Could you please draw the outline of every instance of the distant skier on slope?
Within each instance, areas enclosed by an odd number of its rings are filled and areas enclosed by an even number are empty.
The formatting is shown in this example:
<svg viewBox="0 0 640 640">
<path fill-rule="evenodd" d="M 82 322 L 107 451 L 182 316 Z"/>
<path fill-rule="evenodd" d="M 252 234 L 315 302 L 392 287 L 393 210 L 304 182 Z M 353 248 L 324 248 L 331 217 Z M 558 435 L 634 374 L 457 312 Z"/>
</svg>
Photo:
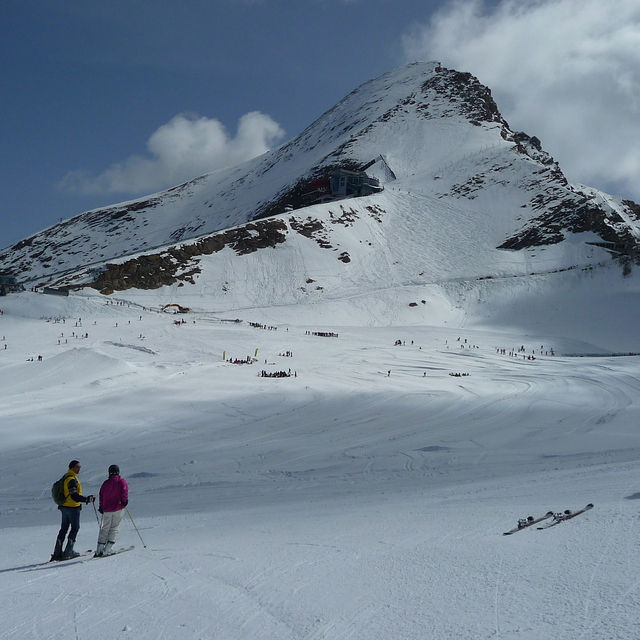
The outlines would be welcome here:
<svg viewBox="0 0 640 640">
<path fill-rule="evenodd" d="M 109 478 L 101 485 L 99 496 L 99 511 L 102 517 L 95 556 L 99 557 L 109 555 L 116 540 L 124 514 L 124 510 L 128 504 L 128 485 L 125 479 L 121 477 L 118 465 L 112 464 L 108 469 Z"/>
<path fill-rule="evenodd" d="M 95 503 L 95 495 L 82 496 L 82 486 L 77 477 L 80 471 L 81 466 L 78 460 L 72 460 L 69 464 L 69 470 L 63 477 L 64 502 L 58 506 L 62 517 L 61 527 L 58 534 L 51 560 L 64 560 L 76 557 L 80 554 L 73 549 L 80 526 L 80 513 L 83 503 Z M 66 547 L 63 552 L 64 541 L 69 530 Z"/>
</svg>

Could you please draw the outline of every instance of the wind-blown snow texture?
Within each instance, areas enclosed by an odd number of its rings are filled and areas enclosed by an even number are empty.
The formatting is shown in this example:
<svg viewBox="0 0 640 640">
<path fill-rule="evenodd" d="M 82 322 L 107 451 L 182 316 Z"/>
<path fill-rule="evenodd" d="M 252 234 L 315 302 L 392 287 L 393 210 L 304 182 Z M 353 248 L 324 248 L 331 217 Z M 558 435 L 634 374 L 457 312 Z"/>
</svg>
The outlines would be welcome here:
<svg viewBox="0 0 640 640">
<path fill-rule="evenodd" d="M 5 255 L 5 263 L 41 282 L 95 283 L 64 298 L 26 291 L 0 301 L 0 470 L 0 567 L 3 608 L 0 636 L 9 640 L 67 639 L 314 640 L 636 639 L 639 631 L 640 382 L 639 283 L 629 262 L 626 277 L 599 242 L 609 221 L 630 261 L 634 259 L 624 235 L 635 229 L 631 209 L 609 196 L 569 185 L 535 139 L 510 133 L 485 89 L 470 76 L 422 64 L 401 69 L 361 87 L 289 144 L 242 167 L 213 174 L 157 197 L 157 206 L 90 212 L 36 235 Z M 110 464 L 117 463 L 130 484 L 130 508 L 146 547 L 127 518 L 118 542 L 135 550 L 114 558 L 35 566 L 50 556 L 60 521 L 49 489 L 73 458 L 81 460 L 84 493 L 97 493 Z M 366 163 L 382 154 L 397 178 L 391 181 L 380 160 L 368 170 L 387 181 L 383 194 L 317 205 L 247 223 L 282 201 L 321 166 Z M 546 531 L 528 530 L 502 537 L 522 517 L 583 507 L 593 501 L 595 509 Z M 78 549 L 95 547 L 98 525 L 91 507 L 83 509 Z M 185 236 L 219 228 L 220 233 L 176 244 L 171 238 L 178 228 Z M 123 253 L 101 276 L 86 265 Z M 184 315 L 161 312 L 168 304 L 190 308 Z M 203 215 L 202 203 L 219 203 Z M 290 377 L 262 377 L 262 370 Z M 522 241 L 527 247 L 497 248 Z"/>
</svg>

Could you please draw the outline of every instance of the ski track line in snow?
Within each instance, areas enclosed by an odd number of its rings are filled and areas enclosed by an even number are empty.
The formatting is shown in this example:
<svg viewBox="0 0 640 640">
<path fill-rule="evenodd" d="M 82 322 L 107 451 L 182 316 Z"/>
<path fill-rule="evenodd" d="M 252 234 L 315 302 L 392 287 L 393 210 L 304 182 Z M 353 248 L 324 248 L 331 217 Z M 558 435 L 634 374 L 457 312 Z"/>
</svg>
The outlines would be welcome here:
<svg viewBox="0 0 640 640">
<path fill-rule="evenodd" d="M 593 598 L 593 587 L 596 576 L 600 572 L 605 556 L 610 556 L 612 549 L 620 546 L 620 542 L 615 538 L 613 534 L 620 529 L 623 524 L 624 502 L 623 504 L 624 496 L 633 493 L 634 487 L 639 485 L 633 483 L 624 490 L 619 500 L 618 511 L 615 521 L 607 532 L 607 542 L 599 556 L 598 561 L 591 575 L 585 595 L 584 613 L 585 621 L 588 623 L 591 616 L 590 612 L 590 608 Z M 611 608 L 613 610 L 633 593 L 640 584 L 640 579 L 634 581 L 631 586 L 622 593 Z M 603 624 L 603 617 L 601 614 L 585 629 L 579 639 L 585 638 L 587 633 L 591 633 L 599 626 Z M 630 531 L 634 531 L 638 525 L 630 524 Z"/>
<path fill-rule="evenodd" d="M 495 632 L 495 636 L 498 640 L 500 636 L 500 602 L 499 604 L 500 596 L 500 588 L 502 585 L 502 573 L 504 561 L 504 553 L 502 553 L 500 559 L 496 580 L 494 599 L 494 612 Z"/>
<path fill-rule="evenodd" d="M 358 633 L 359 624 L 370 613 L 366 610 L 362 610 L 351 616 L 341 615 L 320 626 L 310 634 L 305 636 L 303 640 L 322 640 L 330 638 L 336 640 L 354 638 L 354 634 Z"/>
<path fill-rule="evenodd" d="M 613 525 L 609 528 L 607 536 L 607 543 L 600 551 L 598 560 L 591 574 L 584 597 L 584 616 L 585 620 L 588 620 L 590 616 L 590 607 L 592 599 L 591 593 L 592 595 L 594 581 L 600 569 L 604 559 L 609 553 L 612 546 L 617 542 L 614 535 L 620 526 L 622 515 L 620 511 L 619 511 Z"/>
</svg>

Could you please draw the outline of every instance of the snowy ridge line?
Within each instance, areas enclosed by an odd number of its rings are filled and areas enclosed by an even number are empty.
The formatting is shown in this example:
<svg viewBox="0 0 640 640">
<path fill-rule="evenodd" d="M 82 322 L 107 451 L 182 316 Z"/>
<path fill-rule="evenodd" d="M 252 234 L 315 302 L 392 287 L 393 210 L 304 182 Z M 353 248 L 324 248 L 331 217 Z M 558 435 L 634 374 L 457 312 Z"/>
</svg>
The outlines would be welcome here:
<svg viewBox="0 0 640 640">
<path fill-rule="evenodd" d="M 527 273 L 504 275 L 488 275 L 484 276 L 453 278 L 430 281 L 410 281 L 407 283 L 399 283 L 397 286 L 403 287 L 408 286 L 419 286 L 423 285 L 430 286 L 435 286 L 443 284 L 459 284 L 472 283 L 478 281 L 509 281 L 515 278 L 525 278 L 552 275 L 557 273 L 561 273 L 578 270 L 590 270 L 594 268 L 606 267 L 611 263 L 607 262 L 601 262 L 599 263 L 587 263 L 572 265 L 565 267 L 538 271 Z M 385 290 L 393 289 L 390 287 Z M 511 251 L 507 249 L 504 251 Z"/>
<path fill-rule="evenodd" d="M 562 353 L 563 358 L 564 357 L 578 358 L 585 357 L 615 357 L 613 358 L 621 357 L 640 356 L 640 352 L 607 352 L 605 353 Z"/>
<path fill-rule="evenodd" d="M 268 220 L 279 219 L 285 221 L 289 233 L 293 231 L 289 222 L 290 217 L 305 215 L 305 210 L 309 207 L 304 207 L 293 212 L 286 212 L 271 215 L 266 218 L 257 218 L 211 231 L 198 234 L 170 242 L 165 241 L 159 244 L 123 252 L 110 258 L 106 258 L 91 262 L 84 262 L 79 265 L 55 272 L 51 272 L 41 276 L 34 276 L 21 281 L 25 286 L 39 282 L 42 286 L 43 281 L 51 282 L 69 276 L 83 277 L 83 272 L 108 264 L 120 264 L 129 260 L 144 256 L 154 252 L 160 252 L 175 248 L 192 245 L 205 238 L 244 228 L 248 225 L 262 222 Z M 333 200 L 329 203 L 324 203 L 328 206 L 347 203 L 355 199 L 350 197 Z M 166 227 L 158 229 L 168 231 L 173 227 Z M 195 256 L 191 259 L 196 261 L 203 256 Z"/>
<path fill-rule="evenodd" d="M 58 279 L 66 275 L 71 275 L 75 274 L 80 275 L 82 271 L 95 267 L 109 263 L 118 264 L 123 261 L 146 255 L 152 252 L 167 250 L 171 248 L 178 248 L 182 246 L 187 246 L 207 237 L 245 227 L 249 224 L 256 223 L 268 218 L 262 218 L 253 221 L 253 219 L 226 227 L 181 239 L 177 241 L 169 242 L 165 241 L 157 245 L 141 248 L 122 253 L 111 258 L 107 258 L 97 261 L 86 263 L 63 270 L 36 277 L 36 276 L 21 281 L 22 284 L 28 285 L 38 281 Z M 268 219 L 273 219 L 283 217 L 289 213 L 283 212 L 284 213 L 271 215 Z M 173 229 L 171 227 L 160 228 L 160 231 Z"/>
<path fill-rule="evenodd" d="M 150 306 L 131 298 L 125 298 L 117 297 L 113 294 L 108 297 L 108 302 L 120 302 L 127 305 L 128 308 L 133 308 L 137 310 L 143 310 L 147 312 L 152 312 L 157 314 L 174 315 L 166 312 L 164 308 L 166 304 L 159 306 Z M 81 290 L 69 290 L 69 297 L 87 300 L 96 298 L 97 294 L 88 294 Z M 193 315 L 208 316 L 227 312 L 210 311 L 206 311 L 195 309 L 189 309 L 189 315 Z M 210 319 L 224 322 L 236 322 L 233 320 L 214 318 Z"/>
<path fill-rule="evenodd" d="M 104 344 L 118 347 L 122 347 L 132 349 L 153 355 L 157 355 L 157 352 L 154 351 L 145 347 L 140 346 L 131 344 L 120 343 L 111 341 L 105 341 Z"/>
<path fill-rule="evenodd" d="M 566 267 L 537 272 L 506 275 L 494 275 L 463 278 L 446 278 L 441 280 L 423 281 L 410 280 L 385 287 L 372 288 L 360 293 L 344 294 L 340 293 L 334 294 L 325 289 L 323 293 L 323 302 L 337 302 L 349 300 L 355 300 L 389 292 L 395 292 L 399 290 L 423 287 L 434 287 L 450 285 L 459 285 L 472 284 L 480 282 L 493 282 L 497 283 L 513 281 L 515 279 L 521 280 L 580 270 L 590 270 L 597 267 L 607 267 L 611 264 L 607 262 L 572 265 Z M 189 314 L 225 314 L 254 311 L 257 306 L 252 304 L 248 306 L 234 305 L 232 309 L 224 310 L 190 310 Z M 280 302 L 272 301 L 269 306 L 274 308 L 287 307 L 291 306 L 291 301 Z M 127 302 L 126 298 L 119 301 Z M 145 306 L 139 303 L 139 307 Z"/>
</svg>

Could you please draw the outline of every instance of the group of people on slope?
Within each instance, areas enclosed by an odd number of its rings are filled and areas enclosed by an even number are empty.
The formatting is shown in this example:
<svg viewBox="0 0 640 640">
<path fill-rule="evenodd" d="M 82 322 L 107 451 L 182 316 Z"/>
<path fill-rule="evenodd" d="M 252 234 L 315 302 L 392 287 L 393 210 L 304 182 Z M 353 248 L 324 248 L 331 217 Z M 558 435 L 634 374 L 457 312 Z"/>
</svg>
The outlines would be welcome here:
<svg viewBox="0 0 640 640">
<path fill-rule="evenodd" d="M 57 508 L 61 511 L 62 521 L 51 560 L 64 560 L 76 557 L 80 554 L 73 549 L 80 526 L 80 512 L 83 504 L 95 503 L 95 495 L 82 496 L 82 486 L 78 477 L 81 467 L 80 461 L 72 460 L 69 464 L 69 469 L 64 478 L 63 486 L 65 501 Z M 101 515 L 100 527 L 95 556 L 102 556 L 110 554 L 115 543 L 128 501 L 128 485 L 125 479 L 121 477 L 118 465 L 112 464 L 108 469 L 108 479 L 102 483 L 99 493 L 99 511 Z"/>
</svg>

